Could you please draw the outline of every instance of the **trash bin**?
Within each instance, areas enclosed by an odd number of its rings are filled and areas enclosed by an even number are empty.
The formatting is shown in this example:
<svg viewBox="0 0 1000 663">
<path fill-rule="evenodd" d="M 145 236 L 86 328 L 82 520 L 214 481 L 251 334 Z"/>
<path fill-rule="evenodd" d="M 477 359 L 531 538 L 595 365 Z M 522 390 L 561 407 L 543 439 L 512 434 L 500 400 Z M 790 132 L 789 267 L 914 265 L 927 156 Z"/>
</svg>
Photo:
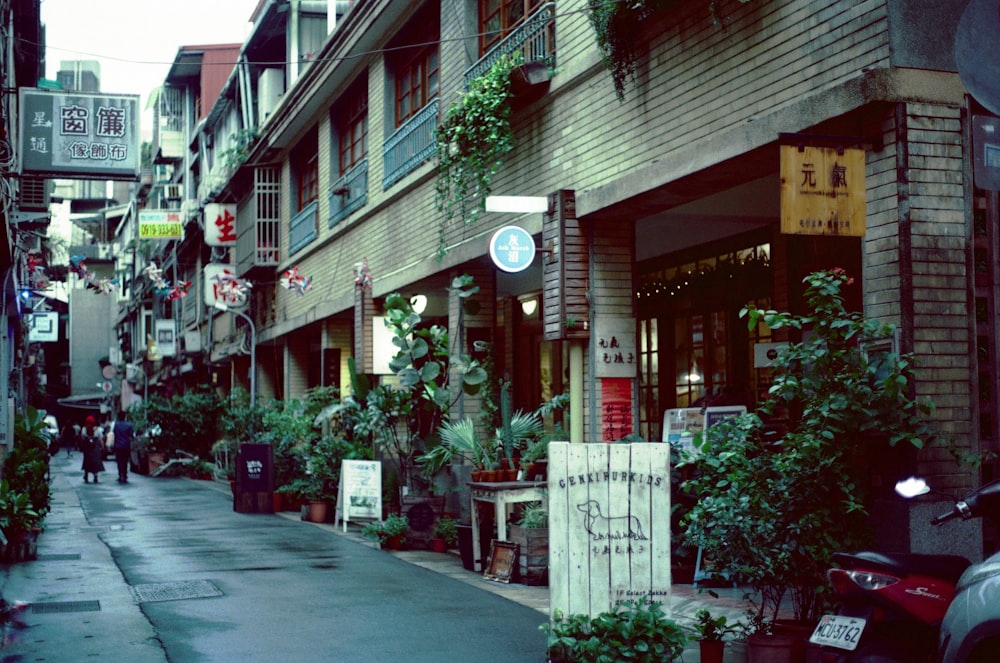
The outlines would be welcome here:
<svg viewBox="0 0 1000 663">
<path fill-rule="evenodd" d="M 457 524 L 458 536 L 458 546 L 463 566 L 466 570 L 475 571 L 475 562 L 473 552 L 472 528 L 471 524 Z"/>
</svg>

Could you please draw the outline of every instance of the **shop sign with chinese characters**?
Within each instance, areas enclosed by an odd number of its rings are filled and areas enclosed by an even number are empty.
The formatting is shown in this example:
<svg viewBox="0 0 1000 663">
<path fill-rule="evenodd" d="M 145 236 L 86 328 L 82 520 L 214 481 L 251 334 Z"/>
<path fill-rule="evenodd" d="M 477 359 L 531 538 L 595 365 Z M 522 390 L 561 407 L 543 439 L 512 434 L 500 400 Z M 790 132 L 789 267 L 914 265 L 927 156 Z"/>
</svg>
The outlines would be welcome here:
<svg viewBox="0 0 1000 663">
<path fill-rule="evenodd" d="M 787 234 L 852 236 L 862 237 L 865 233 L 865 150 L 858 148 L 848 148 L 783 145 L 781 149 L 781 231 Z"/>
<path fill-rule="evenodd" d="M 237 238 L 236 231 L 236 204 L 227 204 L 211 203 L 205 205 L 204 211 L 205 229 L 205 243 L 211 246 L 223 247 L 228 246 L 235 246 Z"/>
<path fill-rule="evenodd" d="M 21 173 L 46 177 L 70 177 L 78 179 L 138 180 L 140 171 L 140 124 L 138 95 L 114 95 L 99 93 L 51 92 L 25 88 L 19 91 L 20 113 Z"/>
<path fill-rule="evenodd" d="M 630 378 L 636 377 L 638 361 L 636 350 L 636 323 L 634 318 L 614 318 L 606 316 L 595 316 L 593 331 L 596 346 L 595 351 L 595 376 L 599 378 L 613 377 Z"/>
</svg>

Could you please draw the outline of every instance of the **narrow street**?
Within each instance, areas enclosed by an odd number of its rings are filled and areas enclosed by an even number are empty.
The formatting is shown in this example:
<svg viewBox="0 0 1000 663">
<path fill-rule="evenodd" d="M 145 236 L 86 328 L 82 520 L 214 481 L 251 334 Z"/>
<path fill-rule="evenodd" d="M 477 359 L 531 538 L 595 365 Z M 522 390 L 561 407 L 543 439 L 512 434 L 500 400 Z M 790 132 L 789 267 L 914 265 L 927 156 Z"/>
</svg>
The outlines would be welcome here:
<svg viewBox="0 0 1000 663">
<path fill-rule="evenodd" d="M 3 598 L 31 603 L 24 616 L 29 628 L 7 634 L 16 639 L 4 649 L 2 660 L 65 661 L 99 658 L 134 662 L 255 661 L 417 661 L 545 661 L 545 636 L 538 626 L 546 621 L 547 588 L 522 588 L 539 596 L 539 610 L 502 597 L 478 577 L 468 583 L 406 561 L 406 556 L 386 553 L 330 527 L 302 522 L 293 516 L 235 514 L 227 486 L 213 482 L 131 476 L 128 485 L 116 484 L 111 463 L 99 484 L 84 484 L 79 469 L 80 455 L 52 458 L 53 510 L 39 539 L 39 560 L 2 567 Z M 441 554 L 415 551 L 409 555 L 431 557 Z"/>
</svg>

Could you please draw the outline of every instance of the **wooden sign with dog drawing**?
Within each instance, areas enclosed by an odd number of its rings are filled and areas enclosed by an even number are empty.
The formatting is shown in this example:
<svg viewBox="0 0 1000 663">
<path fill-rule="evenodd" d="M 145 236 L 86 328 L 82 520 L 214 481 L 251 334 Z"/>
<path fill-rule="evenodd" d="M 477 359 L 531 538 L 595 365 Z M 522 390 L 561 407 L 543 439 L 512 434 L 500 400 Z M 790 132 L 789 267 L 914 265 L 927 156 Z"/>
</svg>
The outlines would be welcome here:
<svg viewBox="0 0 1000 663">
<path fill-rule="evenodd" d="M 670 603 L 670 520 L 669 445 L 660 443 L 615 444 L 577 444 L 554 442 L 549 445 L 548 479 L 550 600 L 552 614 L 557 609 L 566 614 L 587 614 L 593 616 L 613 608 L 619 601 L 644 598 L 661 603 L 667 611 Z"/>
</svg>

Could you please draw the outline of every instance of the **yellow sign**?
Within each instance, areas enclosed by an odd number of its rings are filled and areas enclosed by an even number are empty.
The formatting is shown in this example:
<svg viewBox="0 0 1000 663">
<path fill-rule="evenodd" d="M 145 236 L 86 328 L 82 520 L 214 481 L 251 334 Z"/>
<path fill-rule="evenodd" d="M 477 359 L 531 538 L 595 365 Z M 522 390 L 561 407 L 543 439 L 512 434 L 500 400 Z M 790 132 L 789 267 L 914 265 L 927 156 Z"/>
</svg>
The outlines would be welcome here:
<svg viewBox="0 0 1000 663">
<path fill-rule="evenodd" d="M 180 210 L 142 210 L 139 214 L 139 239 L 183 239 L 183 224 L 181 220 Z"/>
<path fill-rule="evenodd" d="M 865 182 L 865 151 L 859 148 L 798 147 L 793 145 L 782 145 L 781 151 L 780 175 L 781 179 L 781 231 L 786 234 L 864 236 L 866 231 Z"/>
</svg>

